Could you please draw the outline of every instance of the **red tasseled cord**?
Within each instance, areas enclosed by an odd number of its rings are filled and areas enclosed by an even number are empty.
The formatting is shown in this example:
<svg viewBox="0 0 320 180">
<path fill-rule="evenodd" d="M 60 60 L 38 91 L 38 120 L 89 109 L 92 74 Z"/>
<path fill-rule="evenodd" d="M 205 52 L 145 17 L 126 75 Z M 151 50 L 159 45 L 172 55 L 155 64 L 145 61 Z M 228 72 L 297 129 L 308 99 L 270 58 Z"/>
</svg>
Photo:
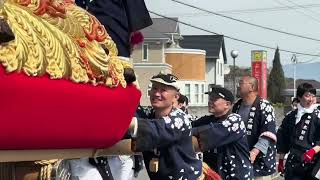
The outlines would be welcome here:
<svg viewBox="0 0 320 180">
<path fill-rule="evenodd" d="M 203 173 L 205 176 L 204 180 L 222 180 L 220 176 L 214 171 L 205 163 L 203 161 L 202 167 Z"/>
<path fill-rule="evenodd" d="M 130 44 L 133 46 L 139 44 L 143 42 L 144 38 L 143 34 L 139 31 L 138 31 L 131 33 L 130 42 Z"/>
</svg>

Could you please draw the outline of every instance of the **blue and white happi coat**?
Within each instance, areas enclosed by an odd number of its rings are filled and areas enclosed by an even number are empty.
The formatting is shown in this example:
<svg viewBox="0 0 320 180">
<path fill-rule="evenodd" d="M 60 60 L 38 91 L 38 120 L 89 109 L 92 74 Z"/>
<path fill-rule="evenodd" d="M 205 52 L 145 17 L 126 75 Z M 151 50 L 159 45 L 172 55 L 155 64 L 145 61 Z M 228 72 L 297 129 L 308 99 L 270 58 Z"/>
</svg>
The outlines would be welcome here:
<svg viewBox="0 0 320 180">
<path fill-rule="evenodd" d="M 254 176 L 267 176 L 273 174 L 276 170 L 276 140 L 277 142 L 276 133 L 275 112 L 273 107 L 270 102 L 261 98 L 261 97 L 257 96 L 255 100 L 250 109 L 249 118 L 246 125 L 247 135 L 249 150 L 252 150 L 260 138 L 268 139 L 270 145 L 269 146 L 266 154 L 260 153 L 258 154 L 253 165 L 254 171 Z M 233 108 L 233 112 L 238 113 L 243 99 L 239 99 L 235 104 Z"/>
<path fill-rule="evenodd" d="M 241 118 L 238 114 L 232 113 L 234 114 L 229 114 L 223 117 L 217 118 L 212 115 L 203 117 L 193 123 L 193 134 L 198 137 L 199 143 L 201 148 L 204 152 L 204 161 L 209 160 L 205 156 L 213 151 L 216 151 L 216 167 L 218 167 L 218 172 L 220 176 L 224 179 L 230 179 L 249 180 L 253 179 L 253 169 L 250 162 L 249 157 L 249 152 L 246 135 L 245 125 Z M 212 162 L 208 162 L 208 164 L 212 164 Z"/>
<path fill-rule="evenodd" d="M 136 141 L 136 151 L 141 151 L 143 154 L 144 160 L 148 174 L 151 180 L 191 180 L 195 180 L 202 174 L 202 162 L 196 158 L 196 155 L 193 148 L 191 132 L 191 122 L 188 116 L 182 110 L 173 108 L 169 115 L 159 119 L 155 119 L 153 111 L 149 111 L 144 118 L 138 118 L 138 129 Z M 159 168 L 158 172 L 151 172 L 149 168 L 149 164 L 153 157 L 159 160 Z"/>
</svg>

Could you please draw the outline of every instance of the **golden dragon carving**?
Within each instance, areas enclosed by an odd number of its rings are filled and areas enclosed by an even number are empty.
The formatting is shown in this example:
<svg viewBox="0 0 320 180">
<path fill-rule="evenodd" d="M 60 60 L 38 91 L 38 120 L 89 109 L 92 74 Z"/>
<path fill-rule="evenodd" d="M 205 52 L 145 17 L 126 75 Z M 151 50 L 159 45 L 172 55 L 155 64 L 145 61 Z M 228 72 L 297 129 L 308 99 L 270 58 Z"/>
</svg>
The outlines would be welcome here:
<svg viewBox="0 0 320 180">
<path fill-rule="evenodd" d="M 90 82 L 94 84 L 104 84 L 110 87 L 115 87 L 119 85 L 126 86 L 123 74 L 124 68 L 131 67 L 130 63 L 117 59 L 118 52 L 115 44 L 107 33 L 103 25 L 93 16 L 83 9 L 77 6 L 72 1 L 52 0 L 6 0 L 1 6 L 0 18 L 4 19 L 9 25 L 16 38 L 12 41 L 0 45 L 0 61 L 5 68 L 7 72 L 22 71 L 30 76 L 41 76 L 47 73 L 51 79 L 59 79 L 63 78 L 71 80 L 78 83 L 85 83 Z"/>
</svg>

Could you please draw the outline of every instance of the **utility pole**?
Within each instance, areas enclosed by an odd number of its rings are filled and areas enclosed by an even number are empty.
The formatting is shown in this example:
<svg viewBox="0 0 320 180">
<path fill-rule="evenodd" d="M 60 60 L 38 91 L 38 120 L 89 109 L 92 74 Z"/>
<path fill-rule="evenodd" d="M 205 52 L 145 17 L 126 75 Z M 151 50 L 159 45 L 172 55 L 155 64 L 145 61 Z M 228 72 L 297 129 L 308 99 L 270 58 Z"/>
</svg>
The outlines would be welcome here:
<svg viewBox="0 0 320 180">
<path fill-rule="evenodd" d="M 294 93 L 294 97 L 296 97 L 296 65 L 298 62 L 298 58 L 297 60 L 296 54 L 293 54 L 291 60 L 294 64 L 293 63 L 294 69 L 293 75 L 294 81 L 294 86 L 293 84 L 294 88 L 293 86 Z"/>
<path fill-rule="evenodd" d="M 235 98 L 237 94 L 236 79 L 235 64 L 235 60 L 238 56 L 238 51 L 234 50 L 232 50 L 231 53 L 230 53 L 233 59 L 233 87 L 234 93 L 233 91 Z"/>
</svg>

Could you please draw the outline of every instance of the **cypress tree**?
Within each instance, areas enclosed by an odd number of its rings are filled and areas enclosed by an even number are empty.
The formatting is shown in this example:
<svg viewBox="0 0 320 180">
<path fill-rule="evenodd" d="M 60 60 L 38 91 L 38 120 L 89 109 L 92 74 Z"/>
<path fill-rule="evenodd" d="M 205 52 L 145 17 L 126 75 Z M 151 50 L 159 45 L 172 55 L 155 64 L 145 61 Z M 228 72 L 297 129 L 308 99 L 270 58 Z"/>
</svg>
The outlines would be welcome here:
<svg viewBox="0 0 320 180">
<path fill-rule="evenodd" d="M 269 100 L 273 103 L 284 103 L 285 98 L 282 94 L 282 92 L 285 88 L 286 87 L 286 83 L 284 74 L 282 66 L 280 60 L 280 56 L 279 49 L 277 46 L 274 56 L 272 69 L 269 75 L 268 81 L 268 85 L 267 87 Z"/>
</svg>

